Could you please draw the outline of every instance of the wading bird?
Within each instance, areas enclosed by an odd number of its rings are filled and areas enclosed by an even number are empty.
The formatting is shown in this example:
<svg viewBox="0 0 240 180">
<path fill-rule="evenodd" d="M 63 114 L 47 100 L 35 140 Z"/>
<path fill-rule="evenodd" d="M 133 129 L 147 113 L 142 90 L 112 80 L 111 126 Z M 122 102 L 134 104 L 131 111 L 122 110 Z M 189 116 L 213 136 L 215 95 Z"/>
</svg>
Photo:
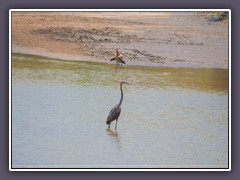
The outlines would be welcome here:
<svg viewBox="0 0 240 180">
<path fill-rule="evenodd" d="M 106 124 L 108 125 L 108 128 L 110 128 L 110 125 L 112 121 L 116 120 L 115 129 L 117 129 L 117 122 L 121 112 L 121 106 L 123 99 L 123 94 L 122 85 L 125 84 L 132 85 L 126 82 L 122 81 L 120 82 L 121 98 L 119 104 L 112 108 L 107 118 Z"/>
<path fill-rule="evenodd" d="M 121 60 L 123 59 L 123 55 L 122 54 L 117 51 L 119 50 L 116 50 L 116 56 L 113 58 L 109 60 L 112 61 L 116 61 L 116 68 L 120 63 L 122 67 L 122 64 L 125 64 L 125 61 Z"/>
</svg>

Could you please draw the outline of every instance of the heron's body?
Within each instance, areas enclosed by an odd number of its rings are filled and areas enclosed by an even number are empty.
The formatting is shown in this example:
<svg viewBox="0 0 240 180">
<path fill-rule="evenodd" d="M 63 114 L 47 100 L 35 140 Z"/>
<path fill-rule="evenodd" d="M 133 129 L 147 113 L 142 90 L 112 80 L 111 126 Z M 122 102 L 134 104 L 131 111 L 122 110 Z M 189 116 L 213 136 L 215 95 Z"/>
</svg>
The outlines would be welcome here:
<svg viewBox="0 0 240 180">
<path fill-rule="evenodd" d="M 116 65 L 117 67 L 120 63 L 121 65 L 126 63 L 125 62 L 124 60 L 123 62 L 123 55 L 118 52 L 118 50 L 116 50 L 116 56 L 113 58 L 109 60 L 112 61 L 116 61 Z"/>
<path fill-rule="evenodd" d="M 110 125 L 112 121 L 117 120 L 120 115 L 121 111 L 121 106 L 120 108 L 117 104 L 116 106 L 112 108 L 108 116 L 106 124 L 109 125 Z"/>
<path fill-rule="evenodd" d="M 107 127 L 110 128 L 111 121 L 112 123 L 115 119 L 116 120 L 115 129 L 117 129 L 117 122 L 121 112 L 121 106 L 123 99 L 123 95 L 122 84 L 130 84 L 128 83 L 127 83 L 123 81 L 120 83 L 121 97 L 119 104 L 118 104 L 112 108 L 107 118 L 106 124 L 110 126 Z"/>
</svg>

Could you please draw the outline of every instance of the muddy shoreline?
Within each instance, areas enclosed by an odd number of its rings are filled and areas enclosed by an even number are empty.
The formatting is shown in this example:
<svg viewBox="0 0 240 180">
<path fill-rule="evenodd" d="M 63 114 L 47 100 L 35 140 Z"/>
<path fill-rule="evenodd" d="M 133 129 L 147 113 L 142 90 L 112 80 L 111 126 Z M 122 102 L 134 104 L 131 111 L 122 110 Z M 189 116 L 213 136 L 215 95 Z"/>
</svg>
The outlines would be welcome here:
<svg viewBox="0 0 240 180">
<path fill-rule="evenodd" d="M 68 60 L 88 61 L 110 63 L 109 59 L 115 56 L 115 49 L 118 49 L 124 56 L 127 65 L 139 65 L 148 66 L 171 67 L 223 68 L 228 69 L 228 20 L 216 22 L 207 20 L 206 17 L 193 12 L 177 12 L 173 13 L 167 12 L 12 12 L 12 52 L 16 53 L 31 54 Z"/>
</svg>

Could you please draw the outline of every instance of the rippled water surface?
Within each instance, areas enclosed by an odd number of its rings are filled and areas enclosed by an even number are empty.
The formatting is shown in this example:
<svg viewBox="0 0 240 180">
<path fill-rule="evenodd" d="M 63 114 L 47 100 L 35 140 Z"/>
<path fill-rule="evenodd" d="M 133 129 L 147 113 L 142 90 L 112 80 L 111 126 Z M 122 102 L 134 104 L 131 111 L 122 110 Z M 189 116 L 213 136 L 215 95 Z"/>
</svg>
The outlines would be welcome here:
<svg viewBox="0 0 240 180">
<path fill-rule="evenodd" d="M 33 56 L 14 54 L 12 63 L 12 168 L 113 168 L 119 167 L 132 168 L 142 167 L 169 168 L 228 168 L 228 70 L 218 69 L 190 69 L 168 68 L 125 66 L 121 69 L 116 70 L 114 65 L 97 63 L 54 60 Z M 111 123 L 111 129 L 107 129 L 106 119 L 111 108 L 119 102 L 120 98 L 119 82 L 123 80 L 133 84 L 123 86 L 124 94 L 121 114 L 118 123 L 118 130 L 114 130 L 115 122 Z"/>
</svg>

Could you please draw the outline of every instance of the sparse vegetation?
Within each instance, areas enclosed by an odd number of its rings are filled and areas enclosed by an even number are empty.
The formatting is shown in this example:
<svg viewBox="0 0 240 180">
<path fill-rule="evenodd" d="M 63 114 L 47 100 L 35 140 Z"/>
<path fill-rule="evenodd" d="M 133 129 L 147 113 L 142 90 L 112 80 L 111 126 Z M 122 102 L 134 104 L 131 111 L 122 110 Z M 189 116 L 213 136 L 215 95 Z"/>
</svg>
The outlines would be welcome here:
<svg viewBox="0 0 240 180">
<path fill-rule="evenodd" d="M 217 22 L 221 21 L 228 20 L 228 17 L 229 15 L 227 11 L 226 12 L 224 11 L 214 11 L 210 12 L 204 12 L 200 14 L 203 15 L 205 19 L 206 19 L 211 22 Z"/>
</svg>

